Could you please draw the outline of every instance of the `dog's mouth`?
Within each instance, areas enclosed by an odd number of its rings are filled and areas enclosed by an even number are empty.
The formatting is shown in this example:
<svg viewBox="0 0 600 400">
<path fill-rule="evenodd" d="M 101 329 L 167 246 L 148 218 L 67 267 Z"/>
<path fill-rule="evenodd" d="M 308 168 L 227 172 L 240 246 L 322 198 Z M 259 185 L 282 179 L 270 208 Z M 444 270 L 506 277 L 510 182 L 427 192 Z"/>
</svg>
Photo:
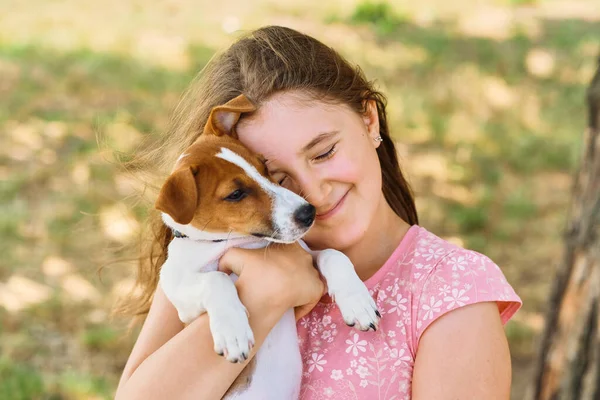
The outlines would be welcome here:
<svg viewBox="0 0 600 400">
<path fill-rule="evenodd" d="M 296 228 L 285 232 L 273 231 L 269 233 L 265 233 L 255 232 L 251 233 L 251 236 L 269 241 L 269 242 L 287 244 L 293 243 L 302 238 L 308 231 L 311 227 L 307 227 L 303 228 Z"/>
</svg>

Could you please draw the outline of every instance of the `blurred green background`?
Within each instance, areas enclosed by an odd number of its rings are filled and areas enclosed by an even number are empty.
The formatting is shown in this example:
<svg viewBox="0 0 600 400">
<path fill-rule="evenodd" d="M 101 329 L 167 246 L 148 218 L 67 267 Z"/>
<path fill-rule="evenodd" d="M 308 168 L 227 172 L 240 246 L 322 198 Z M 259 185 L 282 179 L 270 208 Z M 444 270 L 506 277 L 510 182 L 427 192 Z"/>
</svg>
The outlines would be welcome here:
<svg viewBox="0 0 600 400">
<path fill-rule="evenodd" d="M 117 166 L 115 152 L 133 153 L 144 138 L 158 137 L 165 129 L 171 111 L 187 84 L 215 52 L 233 42 L 237 32 L 275 23 L 302 30 L 333 46 L 362 68 L 389 97 L 389 116 L 404 168 L 415 188 L 421 224 L 438 235 L 486 254 L 499 264 L 526 304 L 507 326 L 513 360 L 513 399 L 520 399 L 529 380 L 549 288 L 562 248 L 561 237 L 570 196 L 571 175 L 577 164 L 586 121 L 584 95 L 600 50 L 600 9 L 596 1 L 505 0 L 435 0 L 375 2 L 359 0 L 302 1 L 282 0 L 235 1 L 61 0 L 0 0 L 0 167 L 2 212 L 0 216 L 0 399 L 96 399 L 111 398 L 136 334 L 127 335 L 126 320 L 110 318 L 112 304 L 132 286 L 133 264 L 122 260 L 135 255 L 130 246 L 136 239 L 147 208 L 139 201 L 140 183 Z M 111 266 L 99 276 L 96 268 L 109 262 Z"/>
</svg>

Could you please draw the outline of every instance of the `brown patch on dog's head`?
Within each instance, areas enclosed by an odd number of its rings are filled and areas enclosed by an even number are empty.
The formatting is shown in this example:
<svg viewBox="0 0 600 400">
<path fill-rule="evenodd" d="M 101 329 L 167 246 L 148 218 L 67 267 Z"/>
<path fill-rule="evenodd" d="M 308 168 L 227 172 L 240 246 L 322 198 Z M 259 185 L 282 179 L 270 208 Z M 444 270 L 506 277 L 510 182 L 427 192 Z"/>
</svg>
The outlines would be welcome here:
<svg viewBox="0 0 600 400">
<path fill-rule="evenodd" d="M 224 147 L 243 157 L 247 162 L 256 168 L 259 173 L 268 179 L 267 169 L 260 156 L 254 154 L 238 141 L 226 135 L 203 135 L 187 149 L 179 160 L 174 171 L 163 185 L 155 205 L 157 209 L 168 214 L 179 224 L 190 224 L 201 231 L 224 233 L 230 232 L 244 235 L 269 236 L 273 234 L 272 213 L 273 202 L 268 193 L 240 167 L 216 156 Z"/>
<path fill-rule="evenodd" d="M 204 129 L 204 134 L 211 134 L 219 136 L 224 134 L 233 137 L 237 139 L 237 135 L 235 131 L 235 127 L 240 118 L 243 113 L 250 113 L 256 111 L 256 108 L 244 94 L 242 94 L 223 105 L 213 108 Z"/>
</svg>

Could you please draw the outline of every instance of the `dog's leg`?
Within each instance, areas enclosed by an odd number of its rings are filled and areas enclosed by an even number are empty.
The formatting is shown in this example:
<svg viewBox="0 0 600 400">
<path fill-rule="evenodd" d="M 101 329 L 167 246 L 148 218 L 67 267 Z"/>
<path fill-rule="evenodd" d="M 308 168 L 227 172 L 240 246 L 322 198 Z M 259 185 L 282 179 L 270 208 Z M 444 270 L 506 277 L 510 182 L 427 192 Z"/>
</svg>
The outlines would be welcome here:
<svg viewBox="0 0 600 400">
<path fill-rule="evenodd" d="M 240 300 L 233 282 L 227 274 L 218 271 L 204 272 L 187 272 L 178 276 L 175 280 L 164 267 L 161 276 L 161 285 L 167 296 L 177 310 L 182 323 L 189 323 L 205 312 L 209 313 L 209 322 L 214 344 L 215 352 L 226 357 L 231 362 L 242 362 L 246 360 L 254 344 L 254 337 L 248 321 L 247 311 Z"/>
<path fill-rule="evenodd" d="M 376 330 L 381 316 L 374 301 L 365 285 L 357 275 L 354 266 L 348 257 L 339 251 L 331 249 L 319 251 L 309 251 L 315 259 L 320 272 L 324 277 L 327 283 L 329 294 L 339 307 L 346 325 L 353 326 L 357 324 L 359 329 L 365 331 L 371 329 Z"/>
</svg>

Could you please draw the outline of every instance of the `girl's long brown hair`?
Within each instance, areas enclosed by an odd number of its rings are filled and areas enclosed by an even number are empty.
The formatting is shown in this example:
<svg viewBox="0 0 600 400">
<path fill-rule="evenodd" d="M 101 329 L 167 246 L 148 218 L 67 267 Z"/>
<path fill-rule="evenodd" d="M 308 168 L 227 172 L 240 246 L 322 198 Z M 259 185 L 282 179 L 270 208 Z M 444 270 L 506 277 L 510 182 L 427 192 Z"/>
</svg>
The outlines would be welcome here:
<svg viewBox="0 0 600 400">
<path fill-rule="evenodd" d="M 354 67 L 332 48 L 309 36 L 288 28 L 276 26 L 267 26 L 250 33 L 240 39 L 224 52 L 214 57 L 187 90 L 174 113 L 169 130 L 154 150 L 146 152 L 133 163 L 147 172 L 153 170 L 162 173 L 169 171 L 177 158 L 201 133 L 212 108 L 222 104 L 243 93 L 257 106 L 277 92 L 295 90 L 302 91 L 320 100 L 348 105 L 358 113 L 365 114 L 367 100 L 373 100 L 377 105 L 382 143 L 377 150 L 382 170 L 384 196 L 396 214 L 411 225 L 419 223 L 411 189 L 400 169 L 394 144 L 390 136 L 386 115 L 386 99 L 383 94 L 375 90 L 372 83 L 367 80 L 359 67 Z M 167 246 L 172 238 L 170 230 L 165 227 L 157 213 L 152 211 L 149 226 L 151 234 L 139 261 L 137 281 L 137 294 L 122 305 L 120 311 L 135 315 L 147 314 L 158 281 L 160 269 L 166 258 Z"/>
</svg>

